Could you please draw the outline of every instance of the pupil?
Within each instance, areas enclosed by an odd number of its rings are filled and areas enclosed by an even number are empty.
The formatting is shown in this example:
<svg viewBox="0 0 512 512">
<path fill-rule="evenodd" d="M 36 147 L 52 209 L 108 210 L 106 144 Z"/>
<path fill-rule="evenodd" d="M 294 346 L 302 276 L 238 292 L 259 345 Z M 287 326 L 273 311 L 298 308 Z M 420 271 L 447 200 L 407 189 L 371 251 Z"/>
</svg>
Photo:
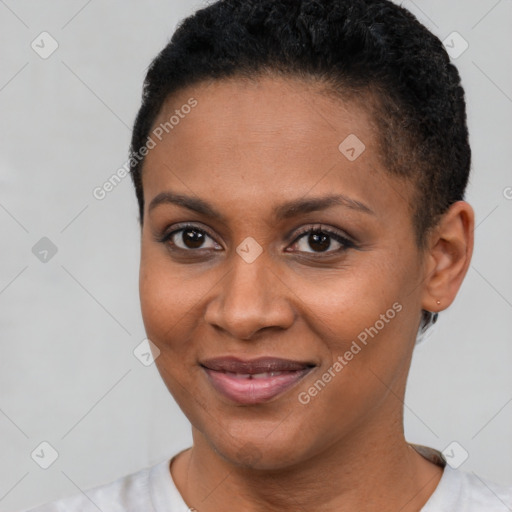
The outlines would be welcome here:
<svg viewBox="0 0 512 512">
<path fill-rule="evenodd" d="M 196 230 L 191 229 L 183 231 L 182 238 L 185 245 L 190 248 L 197 248 L 201 246 L 204 238 L 204 234 Z"/>
<path fill-rule="evenodd" d="M 308 238 L 308 242 L 313 249 L 315 249 L 315 243 L 319 249 L 319 252 L 324 251 L 330 247 L 329 235 L 321 234 L 321 231 L 316 233 L 311 233 Z"/>
</svg>

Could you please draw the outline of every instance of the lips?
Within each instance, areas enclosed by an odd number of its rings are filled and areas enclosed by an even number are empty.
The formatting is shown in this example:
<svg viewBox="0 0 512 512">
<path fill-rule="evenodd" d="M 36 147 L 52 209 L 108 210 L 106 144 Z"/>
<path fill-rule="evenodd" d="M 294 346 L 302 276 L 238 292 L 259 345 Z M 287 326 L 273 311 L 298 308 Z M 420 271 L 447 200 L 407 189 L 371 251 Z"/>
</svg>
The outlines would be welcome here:
<svg viewBox="0 0 512 512">
<path fill-rule="evenodd" d="M 201 362 L 202 366 L 215 390 L 236 403 L 248 405 L 266 402 L 288 390 L 300 381 L 315 365 L 311 363 L 268 357 L 264 357 L 251 360 L 242 360 L 232 357 L 225 357 L 206 360 Z"/>
</svg>

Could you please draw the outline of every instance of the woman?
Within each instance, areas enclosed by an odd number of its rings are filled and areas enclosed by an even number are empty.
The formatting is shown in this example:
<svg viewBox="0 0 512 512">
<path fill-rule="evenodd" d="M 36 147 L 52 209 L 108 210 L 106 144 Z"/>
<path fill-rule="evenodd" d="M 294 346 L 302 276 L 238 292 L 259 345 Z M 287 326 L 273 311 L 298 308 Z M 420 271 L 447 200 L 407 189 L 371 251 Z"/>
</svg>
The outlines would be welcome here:
<svg viewBox="0 0 512 512">
<path fill-rule="evenodd" d="M 406 10 L 386 0 L 227 0 L 216 2 L 185 20 L 149 69 L 132 139 L 131 170 L 140 209 L 141 239 L 140 296 L 145 327 L 161 377 L 192 424 L 193 446 L 164 462 L 86 493 L 35 509 L 41 512 L 68 510 L 243 511 L 498 511 L 512 509 L 512 491 L 451 468 L 439 451 L 406 443 L 403 432 L 403 398 L 414 345 L 439 313 L 453 302 L 468 269 L 473 247 L 474 213 L 464 198 L 470 163 L 464 94 L 457 71 L 440 42 Z"/>
</svg>

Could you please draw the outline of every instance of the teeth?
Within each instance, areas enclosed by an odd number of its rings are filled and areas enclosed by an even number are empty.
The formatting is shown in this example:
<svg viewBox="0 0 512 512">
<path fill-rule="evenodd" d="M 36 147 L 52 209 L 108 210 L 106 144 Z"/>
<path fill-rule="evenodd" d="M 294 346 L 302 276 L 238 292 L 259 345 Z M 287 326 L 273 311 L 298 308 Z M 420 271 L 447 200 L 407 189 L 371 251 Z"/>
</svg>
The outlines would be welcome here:
<svg viewBox="0 0 512 512">
<path fill-rule="evenodd" d="M 230 372 L 225 372 L 227 373 L 235 378 L 242 379 L 264 379 L 281 375 L 284 373 L 280 371 L 273 371 L 271 372 L 265 372 L 254 374 L 242 374 Z"/>
<path fill-rule="evenodd" d="M 252 378 L 257 379 L 262 379 L 277 376 L 282 374 L 284 372 L 278 371 L 272 371 L 274 372 L 270 372 L 260 373 L 252 375 Z"/>
</svg>

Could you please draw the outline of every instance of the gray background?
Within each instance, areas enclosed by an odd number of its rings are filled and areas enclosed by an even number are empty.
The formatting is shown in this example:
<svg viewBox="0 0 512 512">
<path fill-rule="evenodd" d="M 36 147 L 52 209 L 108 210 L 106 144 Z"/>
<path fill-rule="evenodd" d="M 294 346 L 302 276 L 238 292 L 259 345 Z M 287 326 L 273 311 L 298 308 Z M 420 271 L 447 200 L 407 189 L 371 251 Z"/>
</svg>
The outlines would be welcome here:
<svg viewBox="0 0 512 512">
<path fill-rule="evenodd" d="M 124 179 L 102 202 L 93 197 L 92 190 L 106 181 L 126 160 L 131 126 L 139 104 L 142 80 L 148 63 L 167 41 L 179 20 L 202 4 L 196 2 L 152 0 L 145 2 L 82 0 L 23 1 L 0 0 L 0 180 L 0 225 L 2 240 L 0 275 L 1 346 L 0 377 L 0 512 L 35 505 L 97 485 L 165 459 L 191 443 L 188 424 L 162 383 L 154 366 L 145 367 L 132 353 L 144 337 L 138 297 L 139 240 L 136 202 L 129 177 Z M 456 60 L 467 94 L 474 169 L 467 197 L 477 211 L 476 248 L 471 268 L 454 306 L 444 313 L 428 341 L 416 349 L 405 405 L 407 439 L 444 450 L 454 440 L 470 455 L 460 468 L 501 483 L 512 484 L 512 339 L 512 274 L 511 270 L 512 202 L 511 144 L 512 120 L 512 67 L 510 58 L 512 11 L 511 0 L 418 0 L 402 2 L 443 40 L 456 30 L 470 45 Z M 56 462 L 44 471 L 30 456 L 43 440 L 49 442 L 59 453 Z M 60 44 L 52 55 L 43 60 L 30 45 L 45 30 Z M 56 254 L 43 263 L 32 252 L 33 246 L 45 236 L 58 248 Z"/>
</svg>

